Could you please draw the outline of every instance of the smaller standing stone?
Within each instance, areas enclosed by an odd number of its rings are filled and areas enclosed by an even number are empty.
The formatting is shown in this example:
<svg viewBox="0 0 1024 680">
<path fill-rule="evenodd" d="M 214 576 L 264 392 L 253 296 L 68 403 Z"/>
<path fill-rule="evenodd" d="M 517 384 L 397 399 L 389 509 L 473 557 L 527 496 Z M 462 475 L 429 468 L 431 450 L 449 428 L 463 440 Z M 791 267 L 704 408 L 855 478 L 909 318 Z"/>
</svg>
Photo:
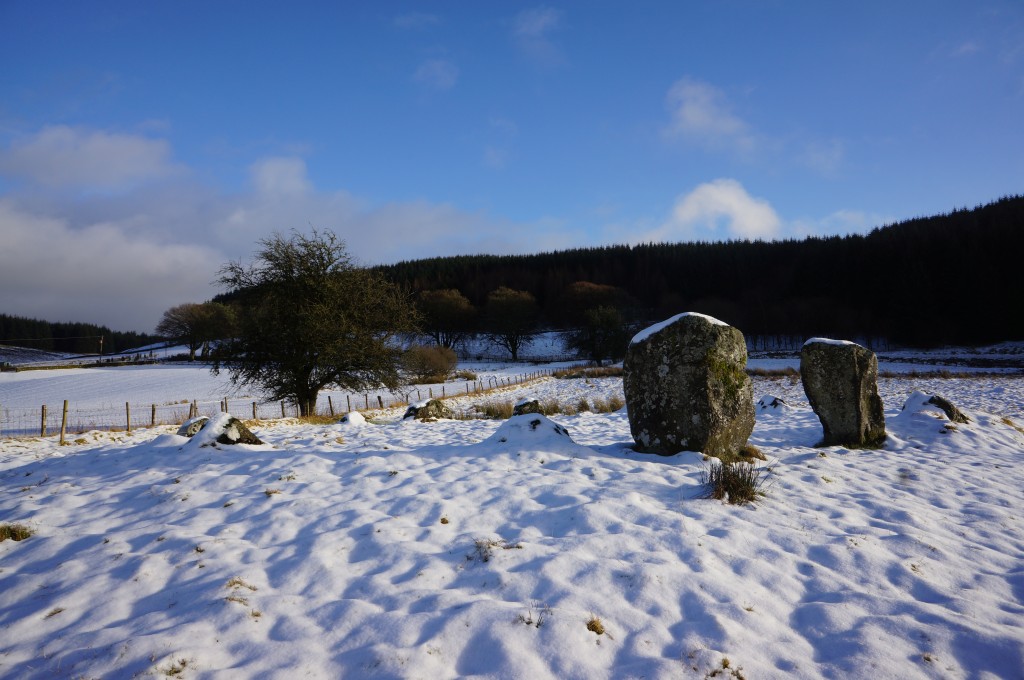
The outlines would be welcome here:
<svg viewBox="0 0 1024 680">
<path fill-rule="evenodd" d="M 853 342 L 823 338 L 812 338 L 804 344 L 801 354 L 801 373 L 804 390 L 810 404 L 822 424 L 824 432 L 823 446 L 839 445 L 854 448 L 879 448 L 886 438 L 883 405 L 877 389 L 878 361 L 873 352 Z"/>
</svg>

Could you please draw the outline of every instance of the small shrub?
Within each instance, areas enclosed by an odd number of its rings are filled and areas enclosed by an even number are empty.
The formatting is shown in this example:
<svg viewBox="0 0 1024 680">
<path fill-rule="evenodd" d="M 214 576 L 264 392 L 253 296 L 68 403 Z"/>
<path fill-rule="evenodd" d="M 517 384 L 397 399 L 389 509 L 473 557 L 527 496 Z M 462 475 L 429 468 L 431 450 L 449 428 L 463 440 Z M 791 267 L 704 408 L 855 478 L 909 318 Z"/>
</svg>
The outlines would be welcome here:
<svg viewBox="0 0 1024 680">
<path fill-rule="evenodd" d="M 742 505 L 756 500 L 758 496 L 763 494 L 760 490 L 764 480 L 764 475 L 771 470 L 767 468 L 759 468 L 750 463 L 728 463 L 712 459 L 710 466 L 703 471 L 701 477 L 701 482 L 705 487 L 704 497 L 719 500 L 725 500 L 731 504 Z"/>
<path fill-rule="evenodd" d="M 28 527 L 20 524 L 6 524 L 0 524 L 0 542 L 9 539 L 15 541 L 21 541 L 33 535 L 35 532 Z"/>
<path fill-rule="evenodd" d="M 454 377 L 460 380 L 465 381 L 477 381 L 478 376 L 475 372 L 465 369 L 461 369 L 454 374 Z"/>
<path fill-rule="evenodd" d="M 414 346 L 405 352 L 402 358 L 402 367 L 410 382 L 419 384 L 440 383 L 445 382 L 455 369 L 458 360 L 454 351 L 449 348 L 437 346 Z"/>
</svg>

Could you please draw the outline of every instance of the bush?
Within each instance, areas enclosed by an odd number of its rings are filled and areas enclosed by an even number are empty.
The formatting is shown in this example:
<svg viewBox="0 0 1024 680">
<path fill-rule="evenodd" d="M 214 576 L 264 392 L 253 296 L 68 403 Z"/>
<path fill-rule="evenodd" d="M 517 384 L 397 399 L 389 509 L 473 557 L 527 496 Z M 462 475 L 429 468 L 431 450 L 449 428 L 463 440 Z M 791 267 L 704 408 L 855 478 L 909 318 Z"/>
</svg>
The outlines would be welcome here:
<svg viewBox="0 0 1024 680">
<path fill-rule="evenodd" d="M 411 382 L 419 384 L 441 383 L 445 382 L 454 370 L 457 364 L 457 357 L 454 351 L 449 348 L 437 346 L 414 346 L 405 352 L 402 358 L 402 366 L 407 378 Z"/>
<path fill-rule="evenodd" d="M 713 460 L 708 468 L 702 472 L 701 481 L 705 488 L 704 497 L 719 500 L 725 500 L 731 504 L 742 505 L 756 500 L 759 495 L 763 495 L 761 489 L 764 479 L 763 475 L 771 470 L 767 468 L 758 468 L 749 463 L 724 463 L 718 460 Z"/>
</svg>

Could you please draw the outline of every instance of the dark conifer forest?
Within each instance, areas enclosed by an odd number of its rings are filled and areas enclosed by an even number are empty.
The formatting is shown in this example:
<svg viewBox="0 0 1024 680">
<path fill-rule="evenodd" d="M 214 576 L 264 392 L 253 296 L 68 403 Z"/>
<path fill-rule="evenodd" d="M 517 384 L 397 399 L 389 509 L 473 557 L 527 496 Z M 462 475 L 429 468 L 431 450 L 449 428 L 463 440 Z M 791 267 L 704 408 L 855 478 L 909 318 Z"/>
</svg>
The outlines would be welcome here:
<svg viewBox="0 0 1024 680">
<path fill-rule="evenodd" d="M 635 246 L 608 246 L 520 256 L 460 256 L 407 261 L 379 268 L 389 279 L 417 291 L 457 288 L 479 309 L 491 291 L 503 286 L 532 293 L 543 311 L 546 328 L 565 328 L 561 302 L 569 285 L 582 281 L 619 288 L 632 300 L 631 318 L 638 323 L 659 320 L 686 310 L 710 314 L 739 328 L 749 338 L 803 338 L 821 335 L 924 347 L 945 344 L 977 344 L 1024 339 L 1024 280 L 1021 269 L 1024 252 L 1024 196 L 1010 196 L 983 206 L 876 228 L 868 234 L 767 242 L 751 241 L 643 244 Z"/>
<path fill-rule="evenodd" d="M 113 331 L 107 327 L 86 323 L 60 322 L 51 322 L 8 315 L 0 313 L 0 344 L 40 350 L 76 354 L 114 353 L 136 348 L 159 341 L 158 337 L 141 333 Z"/>
</svg>

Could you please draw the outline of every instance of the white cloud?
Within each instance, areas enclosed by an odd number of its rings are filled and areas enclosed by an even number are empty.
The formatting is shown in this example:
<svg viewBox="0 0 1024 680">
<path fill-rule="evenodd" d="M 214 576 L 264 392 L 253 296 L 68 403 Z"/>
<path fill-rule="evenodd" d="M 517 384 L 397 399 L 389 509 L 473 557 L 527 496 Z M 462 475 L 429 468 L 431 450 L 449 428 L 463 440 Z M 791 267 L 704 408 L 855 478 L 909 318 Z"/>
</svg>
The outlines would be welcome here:
<svg viewBox="0 0 1024 680">
<path fill-rule="evenodd" d="M 564 58 L 549 35 L 561 27 L 563 13 L 559 10 L 543 6 L 520 11 L 513 20 L 511 33 L 514 42 L 526 55 L 538 63 L 549 66 L 557 66 L 564 62 Z"/>
<path fill-rule="evenodd" d="M 448 90 L 454 87 L 458 79 L 459 73 L 458 67 L 449 60 L 439 59 L 433 59 L 424 62 L 418 67 L 413 77 L 416 82 L 427 87 L 438 90 Z"/>
<path fill-rule="evenodd" d="M 669 218 L 660 227 L 645 234 L 637 241 L 668 241 L 717 240 L 725 238 L 748 239 L 769 239 L 779 234 L 782 223 L 772 206 L 765 200 L 751 197 L 737 180 L 730 179 L 719 179 L 700 185 L 676 201 Z"/>
<path fill-rule="evenodd" d="M 263 159 L 254 164 L 249 168 L 254 188 L 265 197 L 276 197 L 299 196 L 305 194 L 311 190 L 311 185 L 308 181 L 305 162 L 302 158 L 288 157 L 276 157 Z"/>
<path fill-rule="evenodd" d="M 114 133 L 59 125 L 45 127 L 35 135 L 14 142 L 10 148 L 0 152 L 0 172 L 8 176 L 22 178 L 46 187 L 79 188 L 98 190 L 123 190 L 155 179 L 166 178 L 181 170 L 171 162 L 170 146 L 166 141 L 132 134 Z"/>
<path fill-rule="evenodd" d="M 845 145 L 841 140 L 833 139 L 825 141 L 810 142 L 805 145 L 804 150 L 799 159 L 803 164 L 823 175 L 828 176 L 834 175 L 842 164 L 845 157 Z"/>
<path fill-rule="evenodd" d="M 665 131 L 670 136 L 713 146 L 729 146 L 741 151 L 748 151 L 754 146 L 754 140 L 747 124 L 732 112 L 723 92 L 709 84 L 687 77 L 675 82 L 667 92 L 666 101 L 671 120 Z"/>
<path fill-rule="evenodd" d="M 952 52 L 952 56 L 959 57 L 968 56 L 980 52 L 981 48 L 978 44 L 973 41 L 967 41 L 956 47 Z"/>
<path fill-rule="evenodd" d="M 393 23 L 399 28 L 409 30 L 425 30 L 438 25 L 442 22 L 439 17 L 433 14 L 418 12 L 412 12 L 396 16 Z"/>
<path fill-rule="evenodd" d="M 539 7 L 521 11 L 516 17 L 513 23 L 513 34 L 517 37 L 523 39 L 543 39 L 549 33 L 557 28 L 561 19 L 561 12 L 553 8 L 545 7 Z"/>
<path fill-rule="evenodd" d="M 222 256 L 209 246 L 194 244 L 164 244 L 133 235 L 129 227 L 122 224 L 98 223 L 74 230 L 65 219 L 35 214 L 19 209 L 9 200 L 0 198 L 0 229 L 5 245 L 0 251 L 0 307 L 6 313 L 56 321 L 82 321 L 107 325 L 116 330 L 152 331 L 164 309 L 181 302 L 206 300 L 218 291 L 210 285 L 223 261 Z"/>
</svg>

